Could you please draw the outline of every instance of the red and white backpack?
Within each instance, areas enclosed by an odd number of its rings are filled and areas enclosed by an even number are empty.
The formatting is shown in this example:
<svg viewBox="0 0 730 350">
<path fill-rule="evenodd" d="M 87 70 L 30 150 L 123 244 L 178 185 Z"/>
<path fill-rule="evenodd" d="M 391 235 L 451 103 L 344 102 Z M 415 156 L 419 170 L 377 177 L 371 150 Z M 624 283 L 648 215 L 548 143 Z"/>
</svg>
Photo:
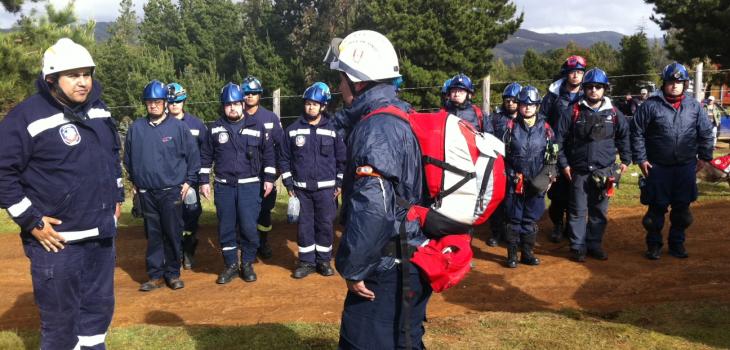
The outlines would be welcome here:
<svg viewBox="0 0 730 350">
<path fill-rule="evenodd" d="M 420 145 L 425 176 L 429 195 L 433 202 L 429 207 L 412 206 L 409 211 L 409 220 L 418 219 L 425 234 L 433 238 L 453 234 L 461 234 L 469 232 L 471 227 L 482 224 L 488 219 L 504 198 L 506 180 L 503 156 L 505 151 L 503 143 L 494 136 L 477 132 L 471 124 L 443 110 L 435 113 L 405 112 L 394 106 L 388 106 L 369 113 L 365 118 L 382 113 L 396 116 L 408 122 Z"/>
</svg>

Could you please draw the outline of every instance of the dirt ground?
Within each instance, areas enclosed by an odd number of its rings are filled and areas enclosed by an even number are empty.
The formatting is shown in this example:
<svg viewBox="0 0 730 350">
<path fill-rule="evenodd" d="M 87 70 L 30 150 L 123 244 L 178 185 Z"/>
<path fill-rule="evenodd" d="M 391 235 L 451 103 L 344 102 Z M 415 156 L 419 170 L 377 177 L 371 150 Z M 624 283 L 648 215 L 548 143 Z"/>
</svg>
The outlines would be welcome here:
<svg viewBox="0 0 730 350">
<path fill-rule="evenodd" d="M 522 312 L 571 308 L 601 312 L 617 311 L 629 306 L 677 301 L 730 301 L 730 228 L 727 224 L 730 204 L 719 202 L 693 205 L 694 223 L 688 231 L 687 248 L 691 258 L 682 261 L 665 254 L 658 262 L 644 259 L 643 230 L 639 221 L 645 210 L 641 207 L 612 209 L 604 245 L 609 256 L 609 261 L 589 260 L 582 264 L 568 260 L 568 245 L 550 243 L 546 238 L 550 224 L 543 218 L 537 253 L 542 260 L 541 266 L 533 267 L 521 265 L 516 269 L 503 268 L 505 247 L 488 247 L 483 243 L 488 234 L 486 228 L 479 229 L 474 244 L 475 268 L 460 285 L 441 294 L 433 294 L 427 314 L 432 318 L 486 311 Z M 279 223 L 271 237 L 275 258 L 255 264 L 258 282 L 246 283 L 238 279 L 226 285 L 215 285 L 216 274 L 222 269 L 222 259 L 216 247 L 215 227 L 202 227 L 197 269 L 182 272 L 186 287 L 178 292 L 166 288 L 147 293 L 137 292 L 138 284 L 146 279 L 144 266 L 145 238 L 141 228 L 121 230 L 118 237 L 117 266 L 115 273 L 116 307 L 113 324 L 117 327 L 137 324 L 192 325 L 223 325 L 292 322 L 338 322 L 345 294 L 345 286 L 342 278 L 313 275 L 302 280 L 294 280 L 290 276 L 296 262 L 296 227 Z M 20 240 L 15 234 L 0 235 L 0 329 L 38 329 L 38 309 L 34 306 L 28 259 L 23 255 Z"/>
</svg>

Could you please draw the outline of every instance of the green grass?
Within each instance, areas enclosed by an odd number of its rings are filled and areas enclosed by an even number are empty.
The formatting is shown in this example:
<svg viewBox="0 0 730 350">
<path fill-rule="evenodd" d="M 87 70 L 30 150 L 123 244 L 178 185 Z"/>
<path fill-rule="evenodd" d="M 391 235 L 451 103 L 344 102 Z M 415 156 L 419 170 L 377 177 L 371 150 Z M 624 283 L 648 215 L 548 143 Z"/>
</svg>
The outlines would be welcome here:
<svg viewBox="0 0 730 350">
<path fill-rule="evenodd" d="M 730 305 L 706 303 L 683 304 L 675 303 L 645 307 L 607 314 L 597 314 L 569 309 L 552 312 L 511 313 L 503 312 L 486 312 L 430 320 L 426 325 L 427 331 L 424 343 L 431 349 L 677 349 L 730 348 Z M 111 329 L 107 341 L 108 349 L 217 349 L 336 349 L 339 327 L 335 324 L 319 324 L 288 323 L 284 324 L 261 324 L 246 326 L 175 326 L 143 325 Z M 38 332 L 0 330 L 0 349 L 38 349 Z"/>
</svg>

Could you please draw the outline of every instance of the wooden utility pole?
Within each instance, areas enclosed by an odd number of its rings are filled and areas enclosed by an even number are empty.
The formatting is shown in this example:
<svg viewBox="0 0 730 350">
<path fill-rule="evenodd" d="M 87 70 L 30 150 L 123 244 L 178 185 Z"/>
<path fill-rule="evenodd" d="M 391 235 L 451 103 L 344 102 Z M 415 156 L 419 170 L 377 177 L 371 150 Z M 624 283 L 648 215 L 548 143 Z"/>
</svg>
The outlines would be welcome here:
<svg viewBox="0 0 730 350">
<path fill-rule="evenodd" d="M 697 101 L 702 102 L 704 97 L 703 72 L 703 62 L 699 62 L 695 68 L 695 79 L 694 84 L 695 82 L 694 90 Z"/>
<path fill-rule="evenodd" d="M 482 100 L 482 110 L 485 115 L 491 114 L 490 104 L 491 84 L 491 77 L 492 76 L 488 75 L 483 78 L 482 83 L 482 92 L 483 96 Z"/>
</svg>

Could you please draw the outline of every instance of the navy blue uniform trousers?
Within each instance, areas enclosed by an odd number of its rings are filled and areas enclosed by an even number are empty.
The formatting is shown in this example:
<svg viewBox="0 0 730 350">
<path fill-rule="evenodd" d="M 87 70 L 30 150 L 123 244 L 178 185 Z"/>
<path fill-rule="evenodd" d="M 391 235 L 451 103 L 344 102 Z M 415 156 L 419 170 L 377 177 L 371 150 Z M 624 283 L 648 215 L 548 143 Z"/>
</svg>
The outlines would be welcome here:
<svg viewBox="0 0 730 350">
<path fill-rule="evenodd" d="M 77 345 L 84 349 L 105 349 L 104 340 L 113 315 L 115 301 L 113 288 L 115 260 L 115 247 L 114 238 L 95 239 L 67 245 L 56 253 L 48 252 L 36 241 L 24 244 L 24 250 L 31 263 L 31 271 L 35 301 L 40 310 L 41 328 L 41 349 L 74 349 Z"/>
<path fill-rule="evenodd" d="M 664 225 L 664 217 L 670 205 L 671 207 L 670 219 L 671 225 L 669 230 L 668 241 L 669 245 L 685 243 L 685 231 L 691 220 L 687 221 L 684 217 L 691 216 L 689 209 L 690 203 L 696 200 L 698 196 L 695 171 L 696 167 L 696 160 L 687 164 L 681 165 L 666 166 L 658 164 L 653 164 L 646 179 L 646 186 L 642 191 L 642 202 L 647 201 L 649 208 L 646 216 L 653 222 L 654 229 L 647 230 L 646 245 L 662 245 L 662 236 L 661 231 Z"/>
<path fill-rule="evenodd" d="M 364 280 L 366 287 L 375 293 L 375 298 L 372 302 L 349 291 L 346 297 L 342 317 L 339 344 L 339 349 L 404 349 L 406 345 L 405 333 L 402 325 L 406 322 L 410 322 L 411 346 L 415 349 L 425 349 L 422 339 L 425 332 L 423 325 L 425 319 L 426 307 L 432 292 L 430 285 L 420 274 L 418 268 L 411 264 L 409 274 L 410 287 L 413 295 L 410 301 L 410 320 L 405 320 L 402 314 L 402 294 L 400 270 L 401 265 L 384 271 L 376 272 Z"/>
<path fill-rule="evenodd" d="M 334 196 L 334 188 L 311 191 L 300 189 L 295 189 L 295 194 L 300 202 L 300 214 L 298 224 L 298 234 L 299 260 L 306 263 L 327 262 L 331 260 L 332 245 L 334 238 L 334 231 L 333 224 L 336 214 L 336 200 Z"/>
<path fill-rule="evenodd" d="M 241 248 L 241 259 L 242 263 L 254 262 L 259 243 L 259 237 L 256 226 L 262 200 L 261 185 L 257 182 L 252 183 L 231 185 L 215 183 L 215 195 L 214 199 L 219 225 L 218 229 L 220 245 L 225 265 L 230 266 L 238 263 L 238 238 L 240 238 Z"/>
<path fill-rule="evenodd" d="M 545 211 L 545 202 L 544 195 L 531 196 L 519 195 L 509 191 L 506 197 L 505 204 L 505 215 L 509 222 L 513 235 L 508 235 L 510 244 L 518 244 L 517 239 L 523 242 L 534 241 L 534 238 L 528 239 L 537 233 L 536 224 Z"/>
<path fill-rule="evenodd" d="M 180 192 L 181 186 L 176 186 L 168 189 L 140 191 L 139 196 L 143 213 L 145 230 L 147 237 L 147 252 L 146 259 L 147 273 L 150 279 L 158 279 L 163 277 L 167 280 L 180 277 L 181 257 L 181 244 L 183 224 L 182 215 L 182 202 Z"/>
<path fill-rule="evenodd" d="M 607 224 L 608 197 L 602 197 L 603 189 L 598 189 L 592 179 L 591 173 L 587 172 L 573 172 L 570 192 L 571 200 L 569 206 L 569 224 L 571 232 L 571 249 L 585 251 L 586 249 L 591 250 L 596 250 L 601 248 L 603 235 Z"/>
</svg>

